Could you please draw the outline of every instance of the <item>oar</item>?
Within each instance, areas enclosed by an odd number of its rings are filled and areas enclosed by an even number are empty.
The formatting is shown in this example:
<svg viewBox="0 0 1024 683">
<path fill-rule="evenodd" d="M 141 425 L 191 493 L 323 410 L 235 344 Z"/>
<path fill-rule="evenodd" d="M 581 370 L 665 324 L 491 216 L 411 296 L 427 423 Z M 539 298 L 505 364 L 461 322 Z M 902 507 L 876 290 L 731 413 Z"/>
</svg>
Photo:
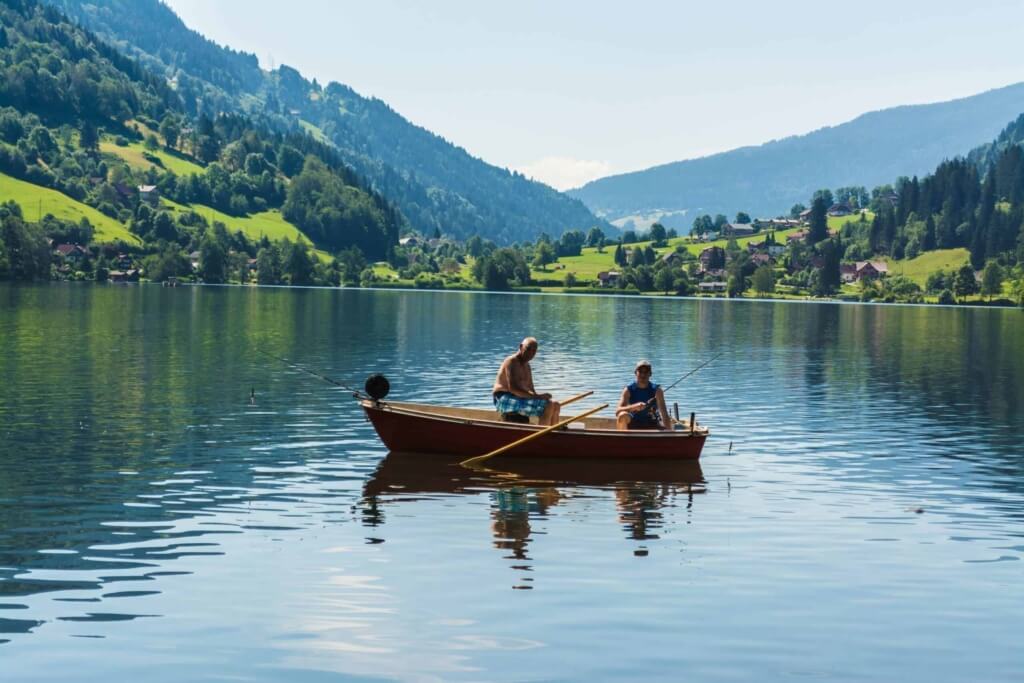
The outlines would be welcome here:
<svg viewBox="0 0 1024 683">
<path fill-rule="evenodd" d="M 595 392 L 591 391 L 586 391 L 560 402 L 560 406 L 564 407 L 564 406 L 572 403 L 582 399 L 589 396 Z"/>
<path fill-rule="evenodd" d="M 573 422 L 589 416 L 608 407 L 608 403 L 602 405 L 580 414 L 557 423 L 497 449 L 483 455 L 473 457 L 458 463 L 466 467 L 471 467 L 486 460 L 530 441 L 569 424 Z"/>
</svg>

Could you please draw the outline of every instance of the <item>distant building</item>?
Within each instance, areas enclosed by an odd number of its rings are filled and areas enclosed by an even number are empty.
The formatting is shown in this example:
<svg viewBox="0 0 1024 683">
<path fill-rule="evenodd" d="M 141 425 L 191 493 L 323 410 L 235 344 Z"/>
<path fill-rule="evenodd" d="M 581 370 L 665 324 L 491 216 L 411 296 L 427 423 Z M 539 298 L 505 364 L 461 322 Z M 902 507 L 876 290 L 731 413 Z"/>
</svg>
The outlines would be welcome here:
<svg viewBox="0 0 1024 683">
<path fill-rule="evenodd" d="M 727 289 L 727 283 L 720 280 L 715 280 L 713 281 L 706 281 L 698 283 L 698 291 L 703 292 L 725 292 Z"/>
<path fill-rule="evenodd" d="M 722 248 L 717 246 L 713 246 L 702 250 L 699 259 L 701 264 L 704 269 L 715 268 L 724 266 L 726 258 L 726 251 Z"/>
<path fill-rule="evenodd" d="M 415 236 L 408 236 L 399 239 L 399 245 L 403 247 L 413 247 L 418 246 L 422 243 L 419 238 Z"/>
<path fill-rule="evenodd" d="M 600 287 L 612 287 L 616 286 L 621 275 L 621 273 L 617 271 L 603 271 L 598 273 L 598 282 Z"/>
<path fill-rule="evenodd" d="M 679 252 L 674 250 L 666 253 L 659 257 L 659 261 L 668 265 L 674 265 L 682 263 L 683 259 L 683 255 Z"/>
<path fill-rule="evenodd" d="M 77 263 L 88 255 L 88 251 L 80 245 L 64 244 L 59 244 L 54 249 L 54 253 L 59 255 L 69 262 L 73 263 Z"/>
<path fill-rule="evenodd" d="M 725 233 L 734 237 L 738 237 L 747 236 L 755 234 L 755 227 L 751 224 L 726 223 L 723 229 Z"/>
<path fill-rule="evenodd" d="M 888 275 L 888 267 L 886 263 L 881 261 L 861 261 L 856 263 L 856 280 L 870 279 L 880 277 L 884 275 Z"/>
<path fill-rule="evenodd" d="M 767 253 L 757 253 L 752 256 L 751 259 L 752 262 L 759 266 L 764 265 L 770 265 L 774 264 L 774 259 Z"/>
<path fill-rule="evenodd" d="M 855 265 L 851 264 L 840 264 L 840 274 L 841 280 L 845 283 L 851 283 L 857 281 L 857 270 Z"/>
<path fill-rule="evenodd" d="M 189 258 L 193 271 L 197 271 L 199 269 L 200 261 L 201 256 L 199 251 L 194 251 L 189 254 Z"/>
<path fill-rule="evenodd" d="M 852 211 L 851 208 L 845 203 L 835 203 L 827 211 L 828 216 L 839 217 L 851 215 Z"/>
<path fill-rule="evenodd" d="M 159 201 L 160 198 L 158 188 L 154 185 L 139 185 L 138 190 L 140 199 L 152 205 L 156 205 Z"/>
<path fill-rule="evenodd" d="M 139 282 L 140 272 L 137 268 L 125 271 L 117 270 L 109 272 L 108 277 L 109 281 L 117 283 L 134 282 Z"/>
</svg>

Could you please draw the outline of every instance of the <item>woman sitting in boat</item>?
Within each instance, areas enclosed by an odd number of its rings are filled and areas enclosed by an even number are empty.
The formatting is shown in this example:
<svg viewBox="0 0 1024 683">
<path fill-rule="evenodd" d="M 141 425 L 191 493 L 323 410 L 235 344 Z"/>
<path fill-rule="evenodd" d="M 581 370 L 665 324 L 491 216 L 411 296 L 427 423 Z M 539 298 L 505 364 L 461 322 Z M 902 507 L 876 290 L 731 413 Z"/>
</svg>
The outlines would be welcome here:
<svg viewBox="0 0 1024 683">
<path fill-rule="evenodd" d="M 669 417 L 662 389 L 651 381 L 652 367 L 648 360 L 640 360 L 635 367 L 636 381 L 625 387 L 622 393 L 619 406 L 616 410 L 617 426 L 619 430 L 636 429 L 669 429 L 667 421 Z"/>
<path fill-rule="evenodd" d="M 514 422 L 528 422 L 529 416 L 538 416 L 540 425 L 552 425 L 558 421 L 560 409 L 559 402 L 553 401 L 550 393 L 538 394 L 534 387 L 531 369 L 529 363 L 536 355 L 538 348 L 538 341 L 532 337 L 526 337 L 520 344 L 516 353 L 507 357 L 500 367 L 492 391 L 495 408 L 502 416 L 504 420 Z"/>
</svg>

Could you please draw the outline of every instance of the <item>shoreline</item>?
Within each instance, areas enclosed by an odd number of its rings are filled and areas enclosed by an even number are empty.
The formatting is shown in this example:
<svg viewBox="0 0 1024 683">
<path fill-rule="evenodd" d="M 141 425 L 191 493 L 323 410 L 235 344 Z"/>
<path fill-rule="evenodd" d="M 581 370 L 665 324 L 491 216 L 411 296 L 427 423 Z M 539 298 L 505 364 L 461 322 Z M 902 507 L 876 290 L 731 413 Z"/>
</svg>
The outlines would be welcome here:
<svg viewBox="0 0 1024 683">
<path fill-rule="evenodd" d="M 1024 306 L 993 303 L 989 304 L 973 302 L 961 304 L 861 301 L 825 298 L 782 298 L 705 296 L 653 294 L 647 293 L 624 294 L 618 293 L 527 291 L 505 290 L 489 290 L 473 288 L 441 289 L 406 287 L 358 287 L 307 285 L 264 285 L 253 283 L 180 283 L 172 287 L 166 287 L 162 284 L 148 281 L 115 283 L 109 282 L 48 280 L 36 282 L 0 282 L 0 284 L 23 285 L 56 284 L 106 286 L 157 286 L 163 288 L 192 287 L 297 290 L 402 292 L 446 294 L 482 294 L 528 296 L 557 296 L 629 299 L 696 301 L 719 301 L 724 302 L 818 304 L 913 307 L 959 309 L 1006 310 L 1024 310 Z"/>
</svg>

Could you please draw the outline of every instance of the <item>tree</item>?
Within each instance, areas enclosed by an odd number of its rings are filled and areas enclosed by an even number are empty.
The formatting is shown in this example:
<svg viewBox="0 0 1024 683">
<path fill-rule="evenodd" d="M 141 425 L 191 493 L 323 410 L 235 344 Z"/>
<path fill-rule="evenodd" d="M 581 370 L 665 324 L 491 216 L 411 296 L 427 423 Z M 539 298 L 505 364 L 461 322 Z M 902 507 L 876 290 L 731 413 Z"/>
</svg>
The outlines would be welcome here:
<svg viewBox="0 0 1024 683">
<path fill-rule="evenodd" d="M 774 272 L 770 266 L 766 265 L 761 265 L 754 273 L 752 277 L 752 284 L 754 288 L 759 294 L 764 295 L 775 291 Z"/>
<path fill-rule="evenodd" d="M 309 248 L 305 242 L 298 241 L 291 244 L 289 249 L 285 256 L 284 271 L 291 285 L 304 286 L 313 284 L 314 264 L 310 255 Z"/>
<path fill-rule="evenodd" d="M 204 282 L 214 284 L 219 284 L 226 282 L 227 260 L 227 254 L 223 244 L 208 231 L 200 245 L 200 260 L 199 273 Z"/>
<path fill-rule="evenodd" d="M 955 277 L 953 288 L 954 292 L 960 300 L 970 295 L 979 292 L 974 270 L 968 263 L 960 268 Z"/>
<path fill-rule="evenodd" d="M 926 218 L 924 231 L 921 242 L 921 251 L 933 251 L 936 247 L 936 231 L 935 222 L 933 216 L 930 215 Z"/>
<path fill-rule="evenodd" d="M 353 246 L 339 252 L 336 258 L 340 267 L 343 281 L 348 284 L 355 284 L 359 282 L 361 272 L 367 265 L 367 261 L 361 249 L 357 246 Z"/>
<path fill-rule="evenodd" d="M 649 238 L 656 244 L 663 244 L 667 238 L 667 233 L 665 227 L 659 223 L 654 223 L 649 230 Z"/>
<path fill-rule="evenodd" d="M 600 227 L 594 226 L 588 232 L 586 240 L 586 245 L 592 247 L 598 247 L 603 245 L 605 238 L 605 234 Z"/>
<path fill-rule="evenodd" d="M 533 264 L 536 268 L 544 270 L 547 265 L 556 261 L 556 257 L 555 250 L 549 242 L 538 242 L 534 252 Z"/>
<path fill-rule="evenodd" d="M 1024 275 L 1013 280 L 1010 285 L 1011 296 L 1013 301 L 1018 304 L 1018 306 L 1024 307 Z"/>
<path fill-rule="evenodd" d="M 80 136 L 79 143 L 82 149 L 88 152 L 93 152 L 98 149 L 99 137 L 98 131 L 94 123 L 90 120 L 86 119 L 82 123 L 80 127 Z"/>
<path fill-rule="evenodd" d="M 794 219 L 798 219 L 802 213 L 806 210 L 806 206 L 801 203 L 797 203 L 791 208 L 790 213 L 790 217 Z"/>
<path fill-rule="evenodd" d="M 164 139 L 167 148 L 172 149 L 177 147 L 178 139 L 180 135 L 180 128 L 177 122 L 174 118 L 168 116 L 163 119 L 160 125 L 159 130 L 160 134 Z"/>
<path fill-rule="evenodd" d="M 828 238 L 827 215 L 827 211 L 828 207 L 823 196 L 816 196 L 812 203 L 809 230 L 807 237 L 808 244 L 813 245 Z"/>
<path fill-rule="evenodd" d="M 670 267 L 663 267 L 655 273 L 654 280 L 654 285 L 656 289 L 667 294 L 675 287 L 675 277 Z"/>
<path fill-rule="evenodd" d="M 573 272 L 568 272 L 565 277 L 564 283 L 566 288 L 571 288 L 577 286 L 577 278 Z"/>
<path fill-rule="evenodd" d="M 624 267 L 627 265 L 627 261 L 624 249 L 622 240 L 620 240 L 617 246 L 613 255 L 613 260 L 616 265 L 620 267 Z"/>
<path fill-rule="evenodd" d="M 647 264 L 644 250 L 638 247 L 634 247 L 630 252 L 629 261 L 629 266 L 634 267 L 633 268 Z"/>
<path fill-rule="evenodd" d="M 823 259 L 823 266 L 815 273 L 814 294 L 820 296 L 828 296 L 836 292 L 840 288 L 839 250 L 834 240 L 828 240 L 820 245 L 820 253 Z"/>
<path fill-rule="evenodd" d="M 585 240 L 583 233 L 578 230 L 571 230 L 564 233 L 561 237 L 558 244 L 557 251 L 557 256 L 580 256 Z"/>
<path fill-rule="evenodd" d="M 738 224 L 748 224 L 752 222 L 750 216 L 745 212 L 741 211 L 736 214 L 734 222 Z"/>
<path fill-rule="evenodd" d="M 258 250 L 257 257 L 257 283 L 264 285 L 275 285 L 281 283 L 281 270 L 277 250 L 272 244 Z"/>
<path fill-rule="evenodd" d="M 731 275 L 728 280 L 727 287 L 727 296 L 730 298 L 735 298 L 741 296 L 745 288 L 744 278 L 740 275 Z"/>
<path fill-rule="evenodd" d="M 1004 276 L 1003 270 L 996 261 L 989 261 L 982 272 L 981 293 L 986 296 L 991 300 L 992 295 L 997 295 L 1001 293 Z"/>
</svg>

